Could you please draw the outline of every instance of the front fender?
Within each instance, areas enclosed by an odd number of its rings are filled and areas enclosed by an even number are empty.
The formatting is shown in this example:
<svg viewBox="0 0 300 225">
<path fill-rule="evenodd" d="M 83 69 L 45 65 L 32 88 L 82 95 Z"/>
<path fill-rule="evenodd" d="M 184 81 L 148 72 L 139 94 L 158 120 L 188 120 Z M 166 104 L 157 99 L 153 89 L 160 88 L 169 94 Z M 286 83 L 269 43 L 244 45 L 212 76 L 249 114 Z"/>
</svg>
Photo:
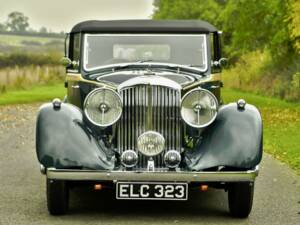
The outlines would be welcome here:
<svg viewBox="0 0 300 225">
<path fill-rule="evenodd" d="M 51 103 L 47 103 L 41 107 L 37 117 L 36 132 L 36 146 L 37 156 L 40 163 L 47 168 L 51 167 L 58 168 L 80 168 L 104 170 L 111 170 L 114 166 L 114 157 L 109 156 L 110 149 L 107 149 L 104 144 L 96 140 L 94 136 L 93 137 L 83 122 L 83 116 L 80 109 L 70 104 L 62 103 L 60 108 L 55 109 Z"/>
<path fill-rule="evenodd" d="M 224 166 L 242 169 L 248 169 L 253 168 L 261 162 L 262 154 L 262 120 L 259 112 L 255 106 L 247 104 L 243 110 L 237 108 L 237 103 L 230 103 L 230 104 L 222 106 L 219 111 L 215 122 L 211 125 L 203 132 L 201 141 L 191 150 L 188 150 L 185 155 L 185 162 L 189 170 L 197 171 L 218 166 Z"/>
</svg>

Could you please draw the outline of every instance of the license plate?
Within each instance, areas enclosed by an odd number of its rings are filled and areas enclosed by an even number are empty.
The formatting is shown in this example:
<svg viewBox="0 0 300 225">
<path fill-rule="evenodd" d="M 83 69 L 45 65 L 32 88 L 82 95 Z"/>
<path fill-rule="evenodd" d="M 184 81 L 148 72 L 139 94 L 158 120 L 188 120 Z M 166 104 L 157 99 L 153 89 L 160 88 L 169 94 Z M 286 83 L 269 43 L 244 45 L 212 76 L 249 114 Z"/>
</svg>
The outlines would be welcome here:
<svg viewBox="0 0 300 225">
<path fill-rule="evenodd" d="M 187 183 L 167 183 L 163 182 L 159 183 L 153 182 L 117 182 L 116 189 L 116 199 L 134 199 L 157 200 L 187 200 L 188 196 L 188 187 Z"/>
</svg>

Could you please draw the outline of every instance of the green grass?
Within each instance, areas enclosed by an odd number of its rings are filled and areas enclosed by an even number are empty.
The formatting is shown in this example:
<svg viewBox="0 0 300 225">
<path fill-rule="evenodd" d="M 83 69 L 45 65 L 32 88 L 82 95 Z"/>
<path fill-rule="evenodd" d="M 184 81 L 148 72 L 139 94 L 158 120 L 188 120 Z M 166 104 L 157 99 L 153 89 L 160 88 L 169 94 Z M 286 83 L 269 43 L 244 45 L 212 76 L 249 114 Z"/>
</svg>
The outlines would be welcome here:
<svg viewBox="0 0 300 225">
<path fill-rule="evenodd" d="M 0 105 L 16 104 L 25 103 L 40 102 L 52 100 L 52 99 L 57 97 L 61 99 L 63 99 L 63 98 L 66 93 L 66 91 L 64 87 L 62 82 L 58 83 L 60 84 L 55 84 L 47 86 L 36 86 L 30 89 L 26 90 L 13 90 L 3 94 L 0 94 Z"/>
<path fill-rule="evenodd" d="M 265 151 L 271 154 L 276 158 L 286 163 L 300 174 L 300 103 L 292 103 L 281 100 L 275 98 L 265 97 L 249 93 L 228 89 L 224 89 L 222 93 L 225 103 L 233 102 L 241 98 L 245 99 L 250 104 L 256 105 L 262 114 L 264 130 L 264 151 Z"/>
</svg>

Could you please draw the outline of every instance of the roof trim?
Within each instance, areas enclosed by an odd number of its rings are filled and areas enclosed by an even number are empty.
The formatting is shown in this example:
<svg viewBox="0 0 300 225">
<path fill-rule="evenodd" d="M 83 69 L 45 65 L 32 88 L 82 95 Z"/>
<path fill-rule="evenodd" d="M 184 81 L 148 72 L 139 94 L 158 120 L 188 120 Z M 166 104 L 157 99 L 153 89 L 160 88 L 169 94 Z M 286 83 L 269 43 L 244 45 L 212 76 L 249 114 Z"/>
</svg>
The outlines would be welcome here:
<svg viewBox="0 0 300 225">
<path fill-rule="evenodd" d="M 105 20 L 101 21 L 95 20 L 89 20 L 77 24 L 72 28 L 71 33 L 133 33 L 212 33 L 218 31 L 216 27 L 205 21 L 199 20 Z"/>
</svg>

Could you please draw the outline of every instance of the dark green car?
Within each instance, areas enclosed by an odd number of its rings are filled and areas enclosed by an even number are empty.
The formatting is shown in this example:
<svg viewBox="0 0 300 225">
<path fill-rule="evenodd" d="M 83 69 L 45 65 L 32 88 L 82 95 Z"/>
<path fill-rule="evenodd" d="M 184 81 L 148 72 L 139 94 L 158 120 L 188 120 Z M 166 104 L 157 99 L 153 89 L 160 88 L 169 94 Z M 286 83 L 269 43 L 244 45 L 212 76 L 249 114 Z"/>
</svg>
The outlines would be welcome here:
<svg viewBox="0 0 300 225">
<path fill-rule="evenodd" d="M 64 59 L 67 69 L 65 84 L 68 94 L 62 103 L 58 98 L 41 107 L 37 118 L 36 141 L 37 156 L 41 166 L 41 172 L 46 175 L 48 209 L 51 214 L 63 214 L 67 212 L 69 188 L 80 183 L 91 185 L 96 189 L 112 186 L 118 199 L 169 200 L 185 200 L 189 198 L 188 190 L 192 188 L 221 188 L 228 192 L 229 210 L 234 217 L 247 217 L 251 211 L 255 179 L 258 174 L 258 166 L 262 157 L 262 123 L 259 111 L 253 106 L 241 99 L 233 103 L 223 104 L 221 96 L 221 67 L 224 61 L 221 57 L 221 33 L 212 25 L 204 21 L 164 21 L 142 20 L 123 20 L 119 21 L 85 21 L 74 26 L 66 40 L 66 55 Z"/>
</svg>

